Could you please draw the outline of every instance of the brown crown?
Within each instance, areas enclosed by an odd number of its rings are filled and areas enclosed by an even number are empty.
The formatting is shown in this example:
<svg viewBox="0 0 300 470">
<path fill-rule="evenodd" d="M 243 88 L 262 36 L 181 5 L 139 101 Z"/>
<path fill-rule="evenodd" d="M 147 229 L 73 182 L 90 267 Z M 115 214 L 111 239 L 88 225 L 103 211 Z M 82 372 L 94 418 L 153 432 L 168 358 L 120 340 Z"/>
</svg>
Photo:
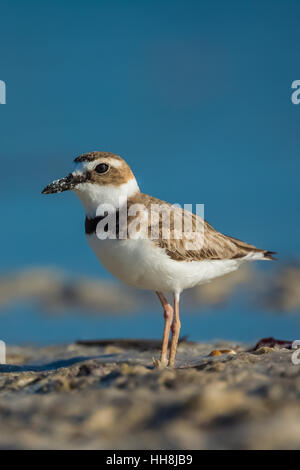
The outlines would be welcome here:
<svg viewBox="0 0 300 470">
<path fill-rule="evenodd" d="M 118 160 L 123 160 L 119 156 L 115 154 L 110 152 L 100 151 L 95 151 L 84 154 L 83 154 L 75 158 L 74 162 L 78 163 L 80 162 L 89 161 L 93 161 L 100 158 L 114 158 Z"/>
</svg>

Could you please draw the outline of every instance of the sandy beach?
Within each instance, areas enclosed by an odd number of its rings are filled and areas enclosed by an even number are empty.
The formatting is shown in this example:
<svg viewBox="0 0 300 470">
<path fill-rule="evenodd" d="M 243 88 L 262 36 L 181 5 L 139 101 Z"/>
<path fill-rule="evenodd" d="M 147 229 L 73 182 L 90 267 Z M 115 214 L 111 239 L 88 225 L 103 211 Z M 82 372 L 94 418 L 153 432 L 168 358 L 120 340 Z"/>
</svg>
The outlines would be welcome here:
<svg viewBox="0 0 300 470">
<path fill-rule="evenodd" d="M 262 346 L 253 351 L 249 351 L 249 345 L 238 345 L 226 342 L 214 344 L 185 342 L 180 343 L 176 369 L 157 370 L 153 368 L 152 357 L 159 354 L 157 341 L 121 341 L 96 342 L 90 345 L 76 344 L 42 347 L 7 347 L 7 364 L 0 367 L 0 449 L 231 449 L 277 449 L 300 448 L 300 366 L 291 362 L 292 351 L 284 347 Z M 217 356 L 209 355 L 214 349 L 235 349 L 236 354 L 225 353 Z"/>
</svg>

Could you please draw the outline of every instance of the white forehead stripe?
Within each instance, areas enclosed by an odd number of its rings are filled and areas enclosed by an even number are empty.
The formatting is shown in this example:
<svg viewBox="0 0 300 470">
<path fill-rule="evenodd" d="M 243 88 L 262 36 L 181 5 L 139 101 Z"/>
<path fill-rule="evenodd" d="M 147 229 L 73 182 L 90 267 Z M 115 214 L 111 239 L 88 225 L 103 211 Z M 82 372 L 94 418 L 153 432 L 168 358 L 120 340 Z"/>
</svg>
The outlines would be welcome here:
<svg viewBox="0 0 300 470">
<path fill-rule="evenodd" d="M 104 158 L 99 158 L 99 159 L 91 161 L 87 161 L 79 162 L 75 164 L 75 169 L 72 174 L 82 174 L 88 171 L 90 171 L 94 170 L 96 166 L 100 163 L 107 163 L 113 167 L 118 168 L 122 167 L 123 164 L 121 160 L 119 160 L 112 158 L 108 158 L 102 159 Z"/>
</svg>

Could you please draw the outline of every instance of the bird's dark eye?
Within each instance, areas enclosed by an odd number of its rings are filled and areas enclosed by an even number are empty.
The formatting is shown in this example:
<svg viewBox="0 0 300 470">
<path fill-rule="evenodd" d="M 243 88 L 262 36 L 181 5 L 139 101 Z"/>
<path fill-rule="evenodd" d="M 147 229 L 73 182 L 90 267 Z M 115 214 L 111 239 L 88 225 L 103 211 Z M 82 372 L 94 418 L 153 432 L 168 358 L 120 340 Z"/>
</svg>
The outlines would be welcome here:
<svg viewBox="0 0 300 470">
<path fill-rule="evenodd" d="M 100 174 L 106 173 L 109 169 L 109 165 L 108 165 L 104 163 L 102 163 L 98 164 L 95 168 L 95 171 Z"/>
</svg>

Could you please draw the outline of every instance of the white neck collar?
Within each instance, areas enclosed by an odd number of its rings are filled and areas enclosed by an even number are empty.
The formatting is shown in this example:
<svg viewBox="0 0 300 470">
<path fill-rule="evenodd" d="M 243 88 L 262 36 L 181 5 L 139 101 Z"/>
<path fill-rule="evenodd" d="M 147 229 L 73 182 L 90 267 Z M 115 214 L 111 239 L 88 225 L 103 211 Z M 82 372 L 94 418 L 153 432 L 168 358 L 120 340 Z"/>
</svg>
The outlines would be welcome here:
<svg viewBox="0 0 300 470">
<path fill-rule="evenodd" d="M 99 185 L 87 182 L 78 184 L 73 191 L 79 197 L 81 201 L 87 216 L 91 218 L 95 217 L 100 204 L 107 204 L 113 206 L 116 210 L 120 208 L 120 204 L 124 203 L 124 201 L 140 191 L 140 189 L 134 177 L 128 181 L 118 186 L 112 185 Z"/>
</svg>

